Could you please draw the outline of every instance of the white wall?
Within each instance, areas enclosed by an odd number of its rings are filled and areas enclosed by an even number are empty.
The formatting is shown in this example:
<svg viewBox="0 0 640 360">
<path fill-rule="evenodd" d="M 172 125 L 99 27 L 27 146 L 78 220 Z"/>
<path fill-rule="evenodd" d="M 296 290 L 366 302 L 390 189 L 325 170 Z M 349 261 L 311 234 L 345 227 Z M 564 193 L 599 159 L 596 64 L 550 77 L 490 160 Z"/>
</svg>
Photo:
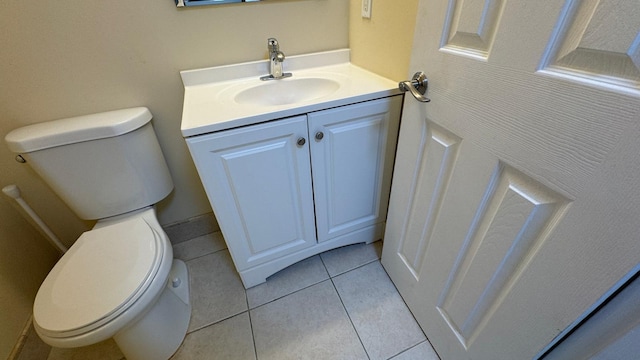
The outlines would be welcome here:
<svg viewBox="0 0 640 360">
<path fill-rule="evenodd" d="M 372 5 L 372 15 L 370 19 L 361 17 L 361 0 L 350 0 L 349 34 L 351 53 L 351 62 L 393 80 L 398 81 L 406 80 L 409 73 L 413 74 L 416 70 L 409 68 L 414 31 L 418 5 L 418 0 L 373 0 Z"/>
</svg>

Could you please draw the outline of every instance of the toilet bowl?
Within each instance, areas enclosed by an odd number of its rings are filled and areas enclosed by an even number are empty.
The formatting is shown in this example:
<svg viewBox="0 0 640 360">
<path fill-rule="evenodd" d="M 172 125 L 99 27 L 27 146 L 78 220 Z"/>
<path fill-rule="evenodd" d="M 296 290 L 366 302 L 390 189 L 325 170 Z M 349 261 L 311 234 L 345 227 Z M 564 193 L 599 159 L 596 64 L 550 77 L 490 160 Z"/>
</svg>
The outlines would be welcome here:
<svg viewBox="0 0 640 360">
<path fill-rule="evenodd" d="M 191 306 L 189 301 L 188 274 L 184 262 L 174 259 L 170 241 L 158 222 L 154 205 L 172 192 L 173 183 L 151 123 L 152 116 L 147 108 L 138 107 L 35 124 L 14 130 L 5 137 L 7 145 L 31 166 L 80 218 L 98 220 L 94 228 L 82 234 L 53 268 L 39 289 L 34 302 L 34 328 L 43 341 L 55 347 L 80 347 L 113 338 L 128 360 L 167 360 L 178 348 L 185 336 L 190 318 Z"/>
<path fill-rule="evenodd" d="M 174 259 L 170 242 L 158 224 L 153 207 L 112 220 L 99 222 L 93 230 L 84 233 L 54 267 L 39 289 L 34 304 L 34 326 L 39 336 L 47 343 L 56 347 L 76 347 L 90 345 L 112 337 L 128 359 L 161 359 L 170 357 L 182 341 L 188 327 L 190 308 L 186 267 L 182 261 Z"/>
</svg>

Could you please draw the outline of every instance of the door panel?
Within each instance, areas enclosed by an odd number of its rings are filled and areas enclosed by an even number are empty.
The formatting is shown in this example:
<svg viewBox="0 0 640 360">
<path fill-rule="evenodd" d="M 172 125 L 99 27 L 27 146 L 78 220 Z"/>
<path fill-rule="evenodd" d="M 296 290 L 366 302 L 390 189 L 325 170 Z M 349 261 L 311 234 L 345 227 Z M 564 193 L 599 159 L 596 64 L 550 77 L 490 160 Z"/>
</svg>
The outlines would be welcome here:
<svg viewBox="0 0 640 360">
<path fill-rule="evenodd" d="M 441 45 L 443 49 L 448 49 L 480 59 L 486 59 L 493 44 L 502 13 L 502 10 L 505 0 L 475 0 L 471 1 L 467 0 L 458 0 L 456 1 L 450 1 L 446 20 L 442 34 Z"/>
<path fill-rule="evenodd" d="M 473 156 L 474 167 L 483 169 L 475 171 L 484 181 L 455 172 L 442 212 L 442 219 L 455 219 L 453 224 L 442 223 L 434 232 L 432 250 L 426 254 L 425 262 L 427 266 L 423 270 L 424 277 L 419 287 L 425 292 L 437 285 L 442 290 L 433 299 L 441 322 L 440 327 L 454 334 L 465 348 L 469 348 L 482 333 L 486 325 L 493 321 L 493 316 L 510 294 L 512 288 L 518 283 L 523 272 L 528 271 L 530 263 L 562 217 L 569 202 L 565 198 L 507 165 L 487 156 Z M 465 167 L 462 162 L 470 148 L 462 146 L 460 168 Z M 442 259 L 447 259 L 451 268 L 442 268 Z M 463 215 L 458 210 L 470 207 Z M 452 253 L 452 239 L 457 251 Z"/>
<path fill-rule="evenodd" d="M 457 156 L 459 145 L 461 139 L 432 123 L 427 126 L 423 126 L 420 135 L 421 149 L 418 155 L 417 164 L 418 172 L 415 177 L 415 181 L 410 186 L 414 191 L 414 195 L 410 202 L 405 224 L 403 229 L 404 233 L 400 245 L 400 254 L 407 267 L 416 279 L 421 271 L 425 252 L 428 247 L 434 225 L 441 209 L 445 190 L 449 183 L 451 175 Z"/>
<path fill-rule="evenodd" d="M 570 78 L 597 86 L 610 86 L 619 91 L 637 92 L 640 82 L 640 14 L 637 2 L 625 0 L 618 0 L 602 2 L 594 1 L 579 1 L 573 0 L 566 3 L 552 39 L 540 68 L 550 75 Z"/>
<path fill-rule="evenodd" d="M 407 97 L 403 111 L 382 262 L 440 356 L 445 359 L 532 359 L 639 262 L 638 223 L 640 211 L 640 144 L 640 86 L 634 74 L 640 67 L 639 55 L 640 5 L 637 1 L 545 1 L 541 3 L 494 1 L 420 1 L 410 72 L 423 70 L 428 74 L 430 103 L 424 104 Z M 620 25 L 608 15 L 619 12 Z"/>
</svg>

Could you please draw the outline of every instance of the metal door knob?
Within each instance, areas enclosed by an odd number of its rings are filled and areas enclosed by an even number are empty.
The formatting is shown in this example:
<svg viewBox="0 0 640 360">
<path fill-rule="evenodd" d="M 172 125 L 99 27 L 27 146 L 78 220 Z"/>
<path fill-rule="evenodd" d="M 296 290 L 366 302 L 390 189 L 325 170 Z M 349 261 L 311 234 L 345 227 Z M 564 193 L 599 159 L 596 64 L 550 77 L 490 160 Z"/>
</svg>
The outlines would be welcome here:
<svg viewBox="0 0 640 360">
<path fill-rule="evenodd" d="M 404 92 L 409 91 L 418 101 L 423 102 L 430 102 L 430 99 L 424 96 L 427 90 L 428 86 L 428 80 L 426 76 L 423 72 L 416 72 L 413 77 L 411 81 L 405 81 L 399 83 L 399 89 Z"/>
<path fill-rule="evenodd" d="M 320 140 L 322 140 L 324 136 L 323 132 L 320 132 L 320 131 L 315 134 L 315 139 L 319 141 Z"/>
<path fill-rule="evenodd" d="M 297 141 L 297 145 L 301 147 L 302 146 L 306 143 L 306 139 L 302 137 L 299 137 Z"/>
</svg>

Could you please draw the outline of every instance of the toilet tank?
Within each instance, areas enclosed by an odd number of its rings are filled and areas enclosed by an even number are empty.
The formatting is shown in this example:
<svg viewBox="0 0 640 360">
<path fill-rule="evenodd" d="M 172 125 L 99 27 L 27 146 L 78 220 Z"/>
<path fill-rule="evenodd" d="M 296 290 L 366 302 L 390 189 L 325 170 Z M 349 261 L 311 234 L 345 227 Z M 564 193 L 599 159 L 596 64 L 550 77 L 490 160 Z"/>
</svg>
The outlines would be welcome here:
<svg viewBox="0 0 640 360">
<path fill-rule="evenodd" d="M 150 121 L 152 116 L 147 108 L 139 107 L 40 123 L 13 130 L 4 138 L 10 150 L 23 156 L 27 162 L 81 219 L 101 219 L 139 209 L 156 203 L 168 195 L 173 188 L 171 177 Z"/>
</svg>

